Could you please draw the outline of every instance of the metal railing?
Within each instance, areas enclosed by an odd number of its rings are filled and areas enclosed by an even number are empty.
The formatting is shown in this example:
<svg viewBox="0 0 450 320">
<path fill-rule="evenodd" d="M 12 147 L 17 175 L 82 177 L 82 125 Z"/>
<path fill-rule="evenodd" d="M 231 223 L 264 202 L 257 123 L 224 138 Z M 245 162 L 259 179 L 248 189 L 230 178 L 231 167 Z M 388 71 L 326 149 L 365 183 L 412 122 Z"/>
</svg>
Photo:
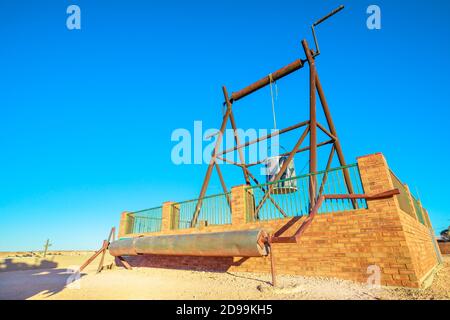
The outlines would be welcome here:
<svg viewBox="0 0 450 320">
<path fill-rule="evenodd" d="M 202 200 L 202 204 L 197 221 L 196 227 L 202 225 L 206 226 L 211 225 L 218 225 L 231 224 L 231 192 L 204 197 Z M 171 221 L 171 229 L 185 229 L 191 227 L 191 221 L 195 211 L 199 198 L 172 204 L 171 213 L 172 214 Z"/>
<path fill-rule="evenodd" d="M 309 214 L 310 207 L 309 194 L 309 181 L 312 176 L 316 177 L 317 184 L 316 193 L 315 197 L 318 197 L 319 191 L 323 190 L 322 194 L 349 194 L 344 179 L 344 170 L 348 170 L 355 194 L 364 194 L 358 167 L 356 164 L 331 169 L 313 174 L 308 174 L 274 182 L 248 187 L 246 192 L 247 221 L 280 219 L 284 218 L 283 212 L 289 217 L 301 216 Z M 319 209 L 318 214 L 367 208 L 366 201 L 362 199 L 354 200 L 354 204 L 351 199 L 326 199 Z M 257 214 L 255 212 L 269 185 L 273 185 L 273 191 L 260 208 Z"/>
<path fill-rule="evenodd" d="M 413 202 L 417 216 L 419 222 L 426 226 L 427 225 L 425 222 L 424 215 L 420 203 L 415 197 L 411 195 L 412 197 Z"/>
<path fill-rule="evenodd" d="M 397 197 L 399 203 L 400 209 L 415 219 L 417 215 L 417 219 L 422 225 L 429 226 L 428 218 L 421 205 L 419 201 L 409 192 L 405 186 L 397 176 L 390 170 L 391 177 L 395 188 L 399 189 L 400 193 Z M 410 197 L 411 197 L 412 203 L 411 205 Z"/>
<path fill-rule="evenodd" d="M 414 211 L 414 209 L 411 205 L 409 194 L 409 193 L 405 186 L 397 176 L 391 171 L 390 172 L 393 183 L 395 189 L 396 188 L 401 192 L 398 196 L 397 194 L 397 199 L 399 203 L 400 209 L 402 210 L 409 215 L 414 218 L 416 218 Z"/>
<path fill-rule="evenodd" d="M 142 233 L 157 232 L 161 231 L 162 215 L 162 207 L 154 207 L 156 208 L 147 209 L 133 212 L 128 214 L 131 224 L 131 233 Z"/>
</svg>

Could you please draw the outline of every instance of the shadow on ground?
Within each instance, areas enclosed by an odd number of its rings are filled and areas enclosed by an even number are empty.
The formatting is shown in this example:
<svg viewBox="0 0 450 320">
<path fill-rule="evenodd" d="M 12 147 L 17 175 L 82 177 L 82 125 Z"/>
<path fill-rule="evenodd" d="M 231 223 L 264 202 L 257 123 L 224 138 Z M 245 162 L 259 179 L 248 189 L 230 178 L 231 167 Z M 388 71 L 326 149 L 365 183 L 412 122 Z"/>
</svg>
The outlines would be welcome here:
<svg viewBox="0 0 450 320">
<path fill-rule="evenodd" d="M 52 269 L 57 268 L 58 264 L 59 263 L 52 261 L 54 260 L 42 259 L 36 257 L 33 264 L 31 264 L 23 262 L 19 262 L 13 261 L 16 259 L 11 258 L 7 258 L 2 262 L 0 262 L 0 271 L 2 272 L 15 271 L 23 270 L 46 269 Z"/>
<path fill-rule="evenodd" d="M 0 272 L 0 300 L 25 300 L 39 294 L 44 298 L 52 296 L 61 291 L 68 286 L 77 286 L 81 277 L 85 275 L 73 271 L 69 269 L 57 268 L 57 263 L 43 259 L 39 265 L 29 265 L 25 263 L 15 263 L 10 259 L 6 259 L 0 266 L 4 272 Z"/>
</svg>

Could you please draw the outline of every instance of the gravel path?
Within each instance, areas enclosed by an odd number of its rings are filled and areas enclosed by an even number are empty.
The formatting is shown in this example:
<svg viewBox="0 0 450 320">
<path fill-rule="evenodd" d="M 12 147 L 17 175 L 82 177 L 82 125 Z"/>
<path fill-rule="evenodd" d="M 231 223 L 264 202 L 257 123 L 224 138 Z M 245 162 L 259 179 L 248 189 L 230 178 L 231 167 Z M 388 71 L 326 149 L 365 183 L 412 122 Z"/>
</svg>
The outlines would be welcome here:
<svg viewBox="0 0 450 320">
<path fill-rule="evenodd" d="M 370 288 L 366 285 L 343 280 L 313 277 L 289 276 L 278 276 L 279 287 L 275 288 L 269 285 L 270 275 L 242 273 L 219 273 L 143 268 L 135 268 L 132 272 L 118 268 L 97 274 L 92 268 L 70 287 L 65 286 L 70 273 L 63 269 L 30 270 L 5 272 L 0 273 L 0 299 L 306 299 L 320 299 L 324 300 L 341 299 L 450 299 L 450 256 L 446 256 L 444 265 L 437 273 L 431 286 L 426 289 L 380 288 Z"/>
</svg>

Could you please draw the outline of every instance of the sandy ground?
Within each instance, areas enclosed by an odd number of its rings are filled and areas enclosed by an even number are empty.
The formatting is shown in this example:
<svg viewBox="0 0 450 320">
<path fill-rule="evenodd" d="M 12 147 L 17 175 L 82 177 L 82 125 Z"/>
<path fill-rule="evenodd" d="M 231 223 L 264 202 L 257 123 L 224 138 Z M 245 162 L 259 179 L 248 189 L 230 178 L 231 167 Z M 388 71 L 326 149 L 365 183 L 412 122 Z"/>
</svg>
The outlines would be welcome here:
<svg viewBox="0 0 450 320">
<path fill-rule="evenodd" d="M 435 275 L 432 284 L 426 289 L 382 288 L 370 288 L 366 285 L 343 280 L 311 277 L 289 276 L 278 276 L 278 288 L 272 288 L 269 283 L 271 276 L 258 274 L 197 272 L 182 270 L 136 268 L 130 271 L 115 267 L 111 270 L 104 270 L 101 274 L 96 274 L 97 261 L 90 265 L 77 280 L 74 273 L 66 269 L 67 264 L 81 264 L 90 254 L 85 253 L 77 256 L 56 256 L 53 261 L 59 266 L 51 268 L 0 272 L 0 299 L 183 299 L 325 299 L 450 299 L 450 255 L 444 257 L 445 263 Z"/>
<path fill-rule="evenodd" d="M 44 259 L 42 253 L 28 252 L 0 252 L 0 273 L 3 272 L 38 269 L 46 269 L 63 268 L 67 269 L 68 267 L 80 265 L 91 256 L 94 254 L 94 251 L 54 251 L 48 253 Z M 113 262 L 112 257 L 108 257 L 108 262 Z M 98 266 L 99 261 L 98 259 L 95 266 Z"/>
</svg>

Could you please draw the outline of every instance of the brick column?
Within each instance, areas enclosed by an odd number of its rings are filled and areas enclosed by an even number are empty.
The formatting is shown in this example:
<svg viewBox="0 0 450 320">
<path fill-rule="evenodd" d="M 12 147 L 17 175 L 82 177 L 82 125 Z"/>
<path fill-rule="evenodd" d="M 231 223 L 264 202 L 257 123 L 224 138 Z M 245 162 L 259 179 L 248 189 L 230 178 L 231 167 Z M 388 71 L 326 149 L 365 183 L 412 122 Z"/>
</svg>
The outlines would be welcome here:
<svg viewBox="0 0 450 320">
<path fill-rule="evenodd" d="M 364 192 L 369 195 L 373 195 L 394 189 L 395 188 L 391 177 L 390 170 L 384 157 L 380 152 L 375 154 L 359 157 L 358 156 L 357 160 Z M 367 201 L 368 208 L 386 208 L 386 206 L 398 211 L 400 207 L 396 197 L 384 199 Z"/>
<path fill-rule="evenodd" d="M 247 212 L 246 207 L 246 191 L 247 185 L 236 186 L 231 188 L 232 200 L 231 206 L 232 212 L 232 225 L 241 225 L 246 223 L 246 218 Z"/>
<path fill-rule="evenodd" d="M 129 216 L 129 212 L 126 211 L 122 213 L 121 216 L 119 227 L 118 238 L 119 238 L 123 237 L 132 232 L 133 225 L 134 223 L 133 218 Z"/>
<path fill-rule="evenodd" d="M 172 221 L 173 217 L 172 212 L 172 204 L 173 206 L 174 202 L 167 201 L 169 202 L 164 202 L 162 206 L 162 214 L 161 231 L 166 231 L 171 230 Z"/>
</svg>

